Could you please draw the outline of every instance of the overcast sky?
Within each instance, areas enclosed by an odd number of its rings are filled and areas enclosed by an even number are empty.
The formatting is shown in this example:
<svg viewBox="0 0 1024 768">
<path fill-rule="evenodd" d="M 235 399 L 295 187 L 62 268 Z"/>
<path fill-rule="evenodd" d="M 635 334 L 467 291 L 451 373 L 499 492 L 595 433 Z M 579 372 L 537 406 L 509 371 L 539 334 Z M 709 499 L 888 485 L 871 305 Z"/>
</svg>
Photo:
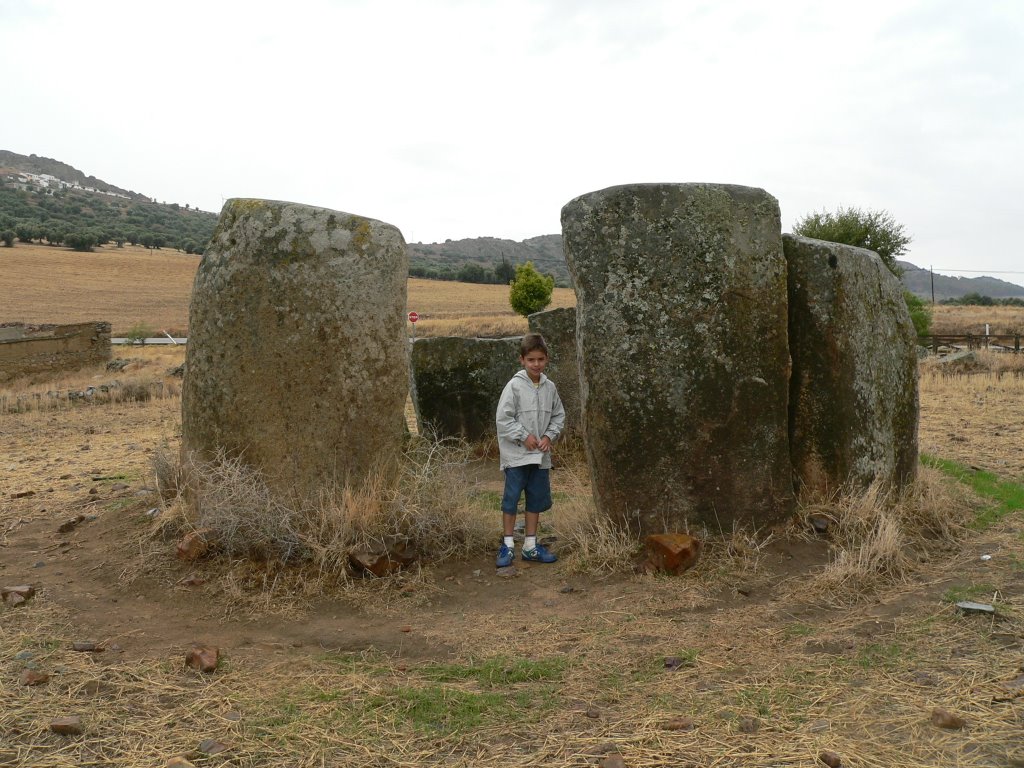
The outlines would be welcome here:
<svg viewBox="0 0 1024 768">
<path fill-rule="evenodd" d="M 415 2 L 332 0 L 221 2 L 217 0 L 0 0 L 0 149 L 55 158 L 110 183 L 166 201 L 218 211 L 227 197 L 284 199 L 356 213 L 396 224 L 411 243 L 489 235 L 517 239 L 560 232 L 560 208 L 574 196 L 613 185 L 638 182 L 718 182 L 762 187 L 779 199 L 785 232 L 806 212 L 849 205 L 888 210 L 915 238 L 905 259 L 937 271 L 978 270 L 1024 284 L 1021 255 L 1024 137 L 1024 3 L 1011 0 L 708 1 L 612 0 L 422 0 Z"/>
</svg>

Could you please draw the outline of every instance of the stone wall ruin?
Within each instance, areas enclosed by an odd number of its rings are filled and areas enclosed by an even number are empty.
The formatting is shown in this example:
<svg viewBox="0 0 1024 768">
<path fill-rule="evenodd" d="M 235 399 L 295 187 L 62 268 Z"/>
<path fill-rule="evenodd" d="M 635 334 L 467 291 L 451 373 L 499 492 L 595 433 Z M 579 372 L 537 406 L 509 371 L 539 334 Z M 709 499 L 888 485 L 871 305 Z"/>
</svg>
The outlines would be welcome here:
<svg viewBox="0 0 1024 768">
<path fill-rule="evenodd" d="M 92 321 L 78 324 L 39 324 L 5 323 L 0 326 L 0 382 L 6 382 L 18 378 L 42 378 L 92 365 L 104 364 L 111 359 L 111 326 L 109 322 Z"/>
</svg>

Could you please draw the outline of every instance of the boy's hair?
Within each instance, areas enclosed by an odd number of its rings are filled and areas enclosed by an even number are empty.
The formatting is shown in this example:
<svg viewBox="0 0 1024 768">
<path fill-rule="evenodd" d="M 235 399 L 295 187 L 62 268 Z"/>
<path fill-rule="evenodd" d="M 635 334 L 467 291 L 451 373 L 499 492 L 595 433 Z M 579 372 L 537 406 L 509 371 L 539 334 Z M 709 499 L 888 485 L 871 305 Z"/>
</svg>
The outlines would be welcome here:
<svg viewBox="0 0 1024 768">
<path fill-rule="evenodd" d="M 542 351 L 547 357 L 551 356 L 546 342 L 541 334 L 537 333 L 529 333 L 523 336 L 520 345 L 520 357 L 524 357 L 529 353 L 535 351 Z"/>
</svg>

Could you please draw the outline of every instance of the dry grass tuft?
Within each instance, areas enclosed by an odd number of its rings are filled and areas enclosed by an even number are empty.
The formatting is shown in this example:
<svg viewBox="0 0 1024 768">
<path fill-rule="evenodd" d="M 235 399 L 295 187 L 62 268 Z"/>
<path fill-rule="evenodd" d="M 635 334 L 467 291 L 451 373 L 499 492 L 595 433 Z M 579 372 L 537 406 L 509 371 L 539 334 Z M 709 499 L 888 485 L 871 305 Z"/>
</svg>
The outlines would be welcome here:
<svg viewBox="0 0 1024 768">
<path fill-rule="evenodd" d="M 884 587 L 904 582 L 915 567 L 911 552 L 952 548 L 964 537 L 972 511 L 972 504 L 967 492 L 946 480 L 935 470 L 922 467 L 918 480 L 900 493 L 893 493 L 877 482 L 861 492 L 847 492 L 826 500 L 804 502 L 803 512 L 823 515 L 833 521 L 829 530 L 835 554 L 834 558 L 813 581 L 828 603 L 843 605 L 853 603 L 875 594 Z"/>
<path fill-rule="evenodd" d="M 162 493 L 176 491 L 187 527 L 213 529 L 218 547 L 228 555 L 299 565 L 316 574 L 316 580 L 345 581 L 349 578 L 348 552 L 357 549 L 374 549 L 400 542 L 411 544 L 427 561 L 440 561 L 478 551 L 494 536 L 495 520 L 472 503 L 461 474 L 470 457 L 470 447 L 461 441 L 413 438 L 401 458 L 397 472 L 373 471 L 361 485 L 325 489 L 313 502 L 299 503 L 278 497 L 267 485 L 258 471 L 237 458 L 222 455 L 207 463 L 191 459 L 185 467 L 178 466 L 166 453 L 158 454 L 154 462 Z"/>
<path fill-rule="evenodd" d="M 566 499 L 559 502 L 556 526 L 567 556 L 563 558 L 567 569 L 571 572 L 595 574 L 632 571 L 635 558 L 641 547 L 639 533 L 614 521 L 599 513 L 594 502 L 585 465 L 573 464 L 559 470 L 559 482 L 566 495 Z"/>
</svg>

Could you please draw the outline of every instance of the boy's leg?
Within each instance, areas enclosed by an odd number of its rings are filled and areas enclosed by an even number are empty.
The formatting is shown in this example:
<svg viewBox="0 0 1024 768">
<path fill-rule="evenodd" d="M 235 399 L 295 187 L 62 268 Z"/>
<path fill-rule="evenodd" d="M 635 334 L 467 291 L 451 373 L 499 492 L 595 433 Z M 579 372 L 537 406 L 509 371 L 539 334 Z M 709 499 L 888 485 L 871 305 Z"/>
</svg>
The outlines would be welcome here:
<svg viewBox="0 0 1024 768">
<path fill-rule="evenodd" d="M 551 563 L 557 561 L 557 556 L 551 553 L 544 547 L 536 543 L 536 537 L 539 525 L 540 513 L 549 510 L 552 505 L 550 486 L 550 471 L 533 465 L 529 480 L 525 486 L 526 495 L 525 536 L 523 551 L 523 559 L 547 563 Z"/>
<path fill-rule="evenodd" d="M 504 567 L 510 565 L 514 559 L 514 544 L 512 544 L 517 513 L 519 499 L 523 492 L 528 476 L 524 467 L 510 467 L 505 469 L 505 484 L 501 507 L 503 522 L 503 541 L 498 553 L 496 561 L 497 567 Z"/>
</svg>

